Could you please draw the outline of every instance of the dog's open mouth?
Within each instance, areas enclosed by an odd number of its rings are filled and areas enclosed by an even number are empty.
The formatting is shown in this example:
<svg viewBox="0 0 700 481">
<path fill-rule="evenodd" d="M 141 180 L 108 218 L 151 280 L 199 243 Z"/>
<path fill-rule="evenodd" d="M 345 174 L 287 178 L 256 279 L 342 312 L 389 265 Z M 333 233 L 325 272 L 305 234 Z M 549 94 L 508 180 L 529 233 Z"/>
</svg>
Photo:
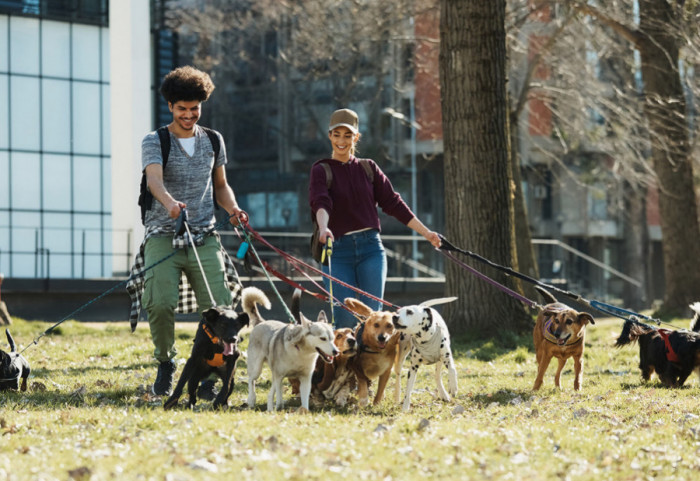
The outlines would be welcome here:
<svg viewBox="0 0 700 481">
<path fill-rule="evenodd" d="M 333 356 L 325 353 L 319 348 L 317 347 L 316 349 L 319 355 L 323 360 L 323 361 L 327 363 L 331 363 L 333 359 Z"/>
<path fill-rule="evenodd" d="M 225 356 L 229 356 L 234 354 L 235 348 L 235 343 L 229 343 L 224 341 L 223 343 L 224 347 L 223 354 Z"/>
<path fill-rule="evenodd" d="M 570 334 L 566 336 L 558 339 L 557 344 L 561 346 L 565 345 L 571 335 Z"/>
</svg>

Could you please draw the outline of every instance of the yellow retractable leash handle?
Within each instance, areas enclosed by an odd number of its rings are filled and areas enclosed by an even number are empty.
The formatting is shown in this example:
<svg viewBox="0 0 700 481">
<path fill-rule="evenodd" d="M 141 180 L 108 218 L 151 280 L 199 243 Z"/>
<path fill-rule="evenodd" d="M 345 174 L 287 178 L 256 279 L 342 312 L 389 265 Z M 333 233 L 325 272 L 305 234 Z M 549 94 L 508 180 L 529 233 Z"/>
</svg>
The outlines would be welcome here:
<svg viewBox="0 0 700 481">
<path fill-rule="evenodd" d="M 329 277 L 332 277 L 331 265 L 331 261 L 333 241 L 330 237 L 327 237 L 326 244 L 322 250 L 321 261 L 322 264 L 325 263 L 325 259 L 328 258 L 328 271 Z M 335 327 L 334 316 L 334 305 L 332 284 L 332 280 L 333 279 L 329 278 L 329 299 L 331 311 L 331 325 Z"/>
</svg>

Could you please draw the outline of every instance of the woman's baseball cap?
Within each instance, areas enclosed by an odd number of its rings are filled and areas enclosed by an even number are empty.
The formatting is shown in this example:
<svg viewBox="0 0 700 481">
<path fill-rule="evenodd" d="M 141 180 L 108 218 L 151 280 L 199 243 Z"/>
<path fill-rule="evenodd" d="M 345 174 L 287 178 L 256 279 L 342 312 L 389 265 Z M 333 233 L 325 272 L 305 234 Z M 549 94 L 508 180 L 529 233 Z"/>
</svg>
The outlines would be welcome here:
<svg viewBox="0 0 700 481">
<path fill-rule="evenodd" d="M 331 116 L 329 126 L 329 132 L 336 128 L 343 126 L 348 128 L 354 134 L 358 133 L 359 123 L 357 113 L 349 109 L 341 109 L 335 111 Z"/>
</svg>

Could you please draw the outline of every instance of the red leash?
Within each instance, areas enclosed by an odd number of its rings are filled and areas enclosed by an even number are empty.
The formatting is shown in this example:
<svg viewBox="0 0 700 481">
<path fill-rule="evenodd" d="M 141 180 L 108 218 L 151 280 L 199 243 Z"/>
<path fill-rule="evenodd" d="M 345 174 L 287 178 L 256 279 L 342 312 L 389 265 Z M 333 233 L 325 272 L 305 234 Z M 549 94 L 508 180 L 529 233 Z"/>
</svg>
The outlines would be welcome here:
<svg viewBox="0 0 700 481">
<path fill-rule="evenodd" d="M 325 300 L 329 299 L 330 294 L 309 276 L 303 269 L 307 269 L 330 280 L 350 289 L 355 292 L 374 300 L 394 309 L 398 309 L 400 307 L 366 292 L 342 281 L 325 273 L 321 270 L 293 256 L 269 243 L 264 237 L 252 228 L 246 220 L 243 224 L 244 230 L 257 240 L 275 252 L 311 281 L 318 288 L 325 293 L 325 297 L 318 297 L 322 295 L 316 293 L 312 293 L 306 289 L 298 287 L 304 291 L 309 293 L 315 297 Z M 283 281 L 295 287 L 300 286 L 295 283 L 273 269 L 265 263 L 264 268 Z M 343 302 L 333 299 L 341 306 L 346 309 Z"/>
</svg>

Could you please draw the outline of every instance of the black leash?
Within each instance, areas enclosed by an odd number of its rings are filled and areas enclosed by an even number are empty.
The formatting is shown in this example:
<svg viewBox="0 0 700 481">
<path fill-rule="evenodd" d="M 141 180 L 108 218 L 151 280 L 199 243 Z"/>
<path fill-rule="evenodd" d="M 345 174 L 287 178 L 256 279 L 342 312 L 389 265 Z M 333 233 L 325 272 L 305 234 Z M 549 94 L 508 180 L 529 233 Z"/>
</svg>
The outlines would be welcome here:
<svg viewBox="0 0 700 481">
<path fill-rule="evenodd" d="M 548 290 L 556 292 L 595 309 L 606 314 L 626 320 L 630 320 L 634 321 L 641 317 L 646 320 L 660 325 L 663 321 L 629 310 L 594 300 L 589 300 L 579 295 L 574 293 L 543 282 L 507 267 L 495 263 L 487 259 L 482 256 L 467 250 L 456 247 L 451 243 L 440 233 L 441 243 L 440 249 L 446 251 L 444 254 L 450 259 L 455 260 L 454 255 L 447 255 L 453 252 L 458 252 L 488 265 L 509 275 L 538 286 Z M 669 322 L 664 324 L 672 325 Z"/>
<path fill-rule="evenodd" d="M 37 344 L 40 339 L 47 335 L 62 323 L 72 318 L 77 314 L 85 309 L 92 304 L 98 301 L 119 288 L 126 285 L 133 278 L 144 273 L 160 264 L 176 254 L 176 250 L 151 265 L 146 267 L 142 270 L 130 276 L 126 279 L 118 283 L 109 289 L 93 299 L 82 305 L 64 317 L 46 330 L 37 337 L 21 351 L 18 353 L 21 355 L 30 347 Z M 197 240 L 213 231 L 217 230 L 229 223 L 230 219 L 233 215 L 229 215 L 228 217 L 217 224 L 209 231 L 201 233 L 194 238 Z M 178 218 L 178 225 L 177 229 L 180 230 L 185 227 L 181 224 Z"/>
</svg>

